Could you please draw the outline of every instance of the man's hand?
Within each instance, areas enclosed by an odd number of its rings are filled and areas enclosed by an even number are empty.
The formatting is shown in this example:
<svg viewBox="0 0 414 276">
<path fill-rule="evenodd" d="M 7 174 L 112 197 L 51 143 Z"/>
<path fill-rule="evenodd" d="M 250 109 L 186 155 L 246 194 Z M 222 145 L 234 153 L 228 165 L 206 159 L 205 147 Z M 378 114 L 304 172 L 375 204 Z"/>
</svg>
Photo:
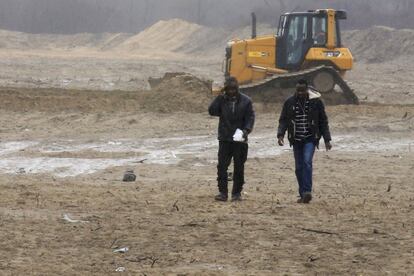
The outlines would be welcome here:
<svg viewBox="0 0 414 276">
<path fill-rule="evenodd" d="M 325 141 L 325 145 L 326 151 L 328 151 L 332 149 L 332 145 L 331 145 L 330 141 L 326 142 Z"/>
<path fill-rule="evenodd" d="M 249 132 L 247 129 L 244 129 L 243 132 L 243 138 L 246 140 L 248 136 Z"/>
<path fill-rule="evenodd" d="M 278 145 L 280 146 L 284 146 L 284 138 L 282 137 L 278 137 Z"/>
</svg>

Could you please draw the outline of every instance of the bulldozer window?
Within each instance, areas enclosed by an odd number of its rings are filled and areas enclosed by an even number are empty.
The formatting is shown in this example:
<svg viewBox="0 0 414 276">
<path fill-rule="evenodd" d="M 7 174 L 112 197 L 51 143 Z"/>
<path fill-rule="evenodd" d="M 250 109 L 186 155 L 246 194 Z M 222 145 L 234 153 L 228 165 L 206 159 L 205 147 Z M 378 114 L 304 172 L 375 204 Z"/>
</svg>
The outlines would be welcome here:
<svg viewBox="0 0 414 276">
<path fill-rule="evenodd" d="M 286 16 L 281 16 L 280 18 L 277 34 L 277 36 L 282 37 L 285 31 L 286 25 L 287 19 L 286 21 Z"/>
<path fill-rule="evenodd" d="M 307 27 L 308 17 L 302 15 L 298 16 L 292 16 L 290 22 L 288 34 L 287 39 L 287 65 L 295 65 L 301 62 L 304 50 L 306 39 L 307 41 L 308 35 Z"/>
<path fill-rule="evenodd" d="M 312 28 L 312 36 L 314 45 L 318 45 L 322 46 L 326 44 L 327 35 L 327 22 L 326 17 L 313 17 Z"/>
<path fill-rule="evenodd" d="M 336 25 L 335 34 L 336 39 L 337 47 L 342 47 L 341 35 L 340 28 L 340 21 L 337 17 L 336 21 Z"/>
</svg>

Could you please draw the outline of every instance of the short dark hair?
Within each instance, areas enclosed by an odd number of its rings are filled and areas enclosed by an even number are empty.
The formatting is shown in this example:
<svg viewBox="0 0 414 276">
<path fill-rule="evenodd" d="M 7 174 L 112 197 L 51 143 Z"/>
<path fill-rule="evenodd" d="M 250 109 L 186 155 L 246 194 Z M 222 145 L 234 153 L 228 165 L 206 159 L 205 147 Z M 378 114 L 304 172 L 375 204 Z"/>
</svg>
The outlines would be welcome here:
<svg viewBox="0 0 414 276">
<path fill-rule="evenodd" d="M 308 81 L 305 79 L 302 79 L 298 80 L 297 84 L 300 85 L 302 85 L 308 87 Z"/>
<path fill-rule="evenodd" d="M 231 88 L 235 88 L 238 89 L 239 85 L 238 86 L 238 81 L 235 77 L 231 76 L 229 77 L 227 77 L 224 84 L 224 88 L 227 89 L 231 87 Z"/>
</svg>

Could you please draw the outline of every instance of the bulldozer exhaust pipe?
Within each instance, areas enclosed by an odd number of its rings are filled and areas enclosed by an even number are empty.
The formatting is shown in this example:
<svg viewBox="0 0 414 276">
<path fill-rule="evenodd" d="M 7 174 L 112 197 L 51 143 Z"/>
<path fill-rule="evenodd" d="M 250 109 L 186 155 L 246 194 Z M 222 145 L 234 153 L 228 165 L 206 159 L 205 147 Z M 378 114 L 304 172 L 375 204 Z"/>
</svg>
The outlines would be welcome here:
<svg viewBox="0 0 414 276">
<path fill-rule="evenodd" d="M 256 15 L 253 11 L 251 14 L 252 20 L 252 39 L 255 39 L 257 36 L 257 22 Z"/>
</svg>

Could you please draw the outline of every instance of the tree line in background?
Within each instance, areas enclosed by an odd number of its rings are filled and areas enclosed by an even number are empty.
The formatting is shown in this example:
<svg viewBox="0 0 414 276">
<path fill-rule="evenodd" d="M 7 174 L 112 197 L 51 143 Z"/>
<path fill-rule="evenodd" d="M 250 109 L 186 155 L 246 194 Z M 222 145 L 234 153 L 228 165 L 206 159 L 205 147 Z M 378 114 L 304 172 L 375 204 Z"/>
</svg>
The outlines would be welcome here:
<svg viewBox="0 0 414 276">
<path fill-rule="evenodd" d="M 250 12 L 256 12 L 259 22 L 276 25 L 281 12 L 300 11 L 319 8 L 329 8 L 344 9 L 348 11 L 348 19 L 343 26 L 349 29 L 359 29 L 374 25 L 384 25 L 397 28 L 414 28 L 414 21 L 412 0 L 363 0 L 357 1 L 339 0 L 199 0 L 0 0 L 0 28 L 5 29 L 33 33 L 60 33 L 65 34 L 87 32 L 97 33 L 106 32 L 121 32 L 136 33 L 162 19 L 178 18 L 204 25 L 216 27 L 229 27 L 244 26 L 250 23 Z"/>
</svg>

